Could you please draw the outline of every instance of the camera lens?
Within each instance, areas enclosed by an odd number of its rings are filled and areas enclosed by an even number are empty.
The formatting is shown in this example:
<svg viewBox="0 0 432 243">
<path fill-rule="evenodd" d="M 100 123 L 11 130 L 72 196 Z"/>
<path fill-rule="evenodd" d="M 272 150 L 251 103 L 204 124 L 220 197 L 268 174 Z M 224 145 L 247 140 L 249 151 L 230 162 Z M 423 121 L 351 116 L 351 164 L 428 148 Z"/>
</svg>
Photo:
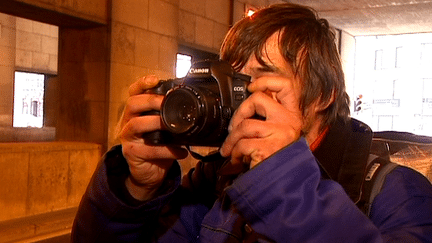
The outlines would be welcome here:
<svg viewBox="0 0 432 243">
<path fill-rule="evenodd" d="M 209 91 L 205 89 L 198 89 L 186 86 L 184 86 L 168 93 L 164 100 L 161 113 L 163 122 L 168 131 L 172 133 L 185 135 L 186 136 L 202 136 L 215 130 L 220 122 L 219 99 Z"/>
<path fill-rule="evenodd" d="M 200 113 L 201 112 L 200 108 L 201 104 L 192 90 L 183 88 L 181 88 L 173 91 L 168 94 L 164 102 L 162 110 L 163 110 L 163 120 L 165 124 L 170 131 L 174 133 L 183 133 L 187 132 L 193 128 L 199 121 Z"/>
</svg>

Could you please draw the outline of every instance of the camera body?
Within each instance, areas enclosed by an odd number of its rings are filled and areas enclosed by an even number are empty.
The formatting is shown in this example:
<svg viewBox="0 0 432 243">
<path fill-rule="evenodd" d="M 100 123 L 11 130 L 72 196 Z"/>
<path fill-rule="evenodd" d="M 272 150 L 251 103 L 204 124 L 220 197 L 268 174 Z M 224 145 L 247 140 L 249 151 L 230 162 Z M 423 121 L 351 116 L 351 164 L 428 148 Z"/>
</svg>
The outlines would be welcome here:
<svg viewBox="0 0 432 243">
<path fill-rule="evenodd" d="M 164 130 L 145 134 L 146 141 L 152 144 L 168 144 L 202 146 L 220 146 L 227 136 L 229 122 L 234 112 L 239 106 L 250 94 L 247 90 L 247 87 L 250 82 L 250 77 L 234 71 L 232 67 L 227 62 L 219 60 L 208 60 L 194 63 L 185 78 L 160 81 L 159 85 L 148 91 L 150 93 L 160 94 L 165 95 L 162 104 L 160 114 Z"/>
</svg>

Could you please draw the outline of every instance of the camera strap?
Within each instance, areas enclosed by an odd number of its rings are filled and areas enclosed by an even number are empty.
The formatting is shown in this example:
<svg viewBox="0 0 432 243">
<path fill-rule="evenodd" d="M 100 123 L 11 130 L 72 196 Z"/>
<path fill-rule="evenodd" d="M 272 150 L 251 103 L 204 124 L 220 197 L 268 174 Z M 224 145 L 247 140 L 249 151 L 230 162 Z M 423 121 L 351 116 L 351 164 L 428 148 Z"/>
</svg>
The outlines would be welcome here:
<svg viewBox="0 0 432 243">
<path fill-rule="evenodd" d="M 210 162 L 214 162 L 228 159 L 222 156 L 221 155 L 218 150 L 213 151 L 209 153 L 210 154 L 204 156 L 191 150 L 190 146 L 186 146 L 187 150 L 188 150 L 192 157 L 205 163 Z"/>
</svg>

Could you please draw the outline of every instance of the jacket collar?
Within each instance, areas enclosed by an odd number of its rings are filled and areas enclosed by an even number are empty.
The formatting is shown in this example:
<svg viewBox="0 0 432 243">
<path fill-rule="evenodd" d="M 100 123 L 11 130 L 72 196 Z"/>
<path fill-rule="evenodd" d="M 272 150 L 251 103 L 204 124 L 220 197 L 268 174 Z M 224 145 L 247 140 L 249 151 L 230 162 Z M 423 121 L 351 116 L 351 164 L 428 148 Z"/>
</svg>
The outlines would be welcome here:
<svg viewBox="0 0 432 243">
<path fill-rule="evenodd" d="M 366 168 L 373 134 L 370 128 L 366 124 L 354 119 L 350 119 L 347 123 L 341 119 L 339 119 L 331 126 L 327 135 L 322 142 L 313 153 L 326 173 L 322 175 L 326 179 L 331 179 L 341 184 L 351 199 L 356 202 L 360 199 L 361 191 L 364 175 Z"/>
</svg>

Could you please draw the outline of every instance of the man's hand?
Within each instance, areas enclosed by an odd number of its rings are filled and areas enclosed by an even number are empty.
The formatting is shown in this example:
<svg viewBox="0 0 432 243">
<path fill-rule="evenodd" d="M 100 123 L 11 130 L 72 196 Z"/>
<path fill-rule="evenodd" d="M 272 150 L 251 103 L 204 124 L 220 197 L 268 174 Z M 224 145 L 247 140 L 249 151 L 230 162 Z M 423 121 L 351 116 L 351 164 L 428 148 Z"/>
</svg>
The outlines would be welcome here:
<svg viewBox="0 0 432 243">
<path fill-rule="evenodd" d="M 221 173 L 239 173 L 246 164 L 251 168 L 255 166 L 281 149 L 299 139 L 302 133 L 303 123 L 302 114 L 299 108 L 299 97 L 294 81 L 289 82 L 285 79 L 277 78 L 259 78 L 252 83 L 249 87 L 249 91 L 254 92 L 248 99 L 244 101 L 236 111 L 230 123 L 230 132 L 220 151 L 223 157 L 231 156 L 231 166 L 227 167 L 227 171 Z M 254 114 L 265 118 L 265 120 L 253 119 Z"/>
<path fill-rule="evenodd" d="M 176 146 L 153 146 L 145 143 L 143 136 L 144 133 L 151 132 L 162 129 L 159 115 L 141 115 L 145 112 L 153 110 L 160 110 L 161 103 L 163 99 L 163 95 L 158 95 L 146 93 L 146 90 L 150 89 L 158 84 L 158 79 L 154 76 L 149 76 L 140 79 L 129 87 L 129 96 L 123 115 L 119 124 L 120 127 L 118 136 L 122 145 L 123 154 L 128 163 L 131 174 L 126 181 L 126 186 L 133 197 L 139 200 L 148 200 L 154 197 L 156 192 L 163 182 L 167 172 L 171 166 L 175 159 L 181 159 L 186 157 L 188 153 L 186 150 Z"/>
</svg>

